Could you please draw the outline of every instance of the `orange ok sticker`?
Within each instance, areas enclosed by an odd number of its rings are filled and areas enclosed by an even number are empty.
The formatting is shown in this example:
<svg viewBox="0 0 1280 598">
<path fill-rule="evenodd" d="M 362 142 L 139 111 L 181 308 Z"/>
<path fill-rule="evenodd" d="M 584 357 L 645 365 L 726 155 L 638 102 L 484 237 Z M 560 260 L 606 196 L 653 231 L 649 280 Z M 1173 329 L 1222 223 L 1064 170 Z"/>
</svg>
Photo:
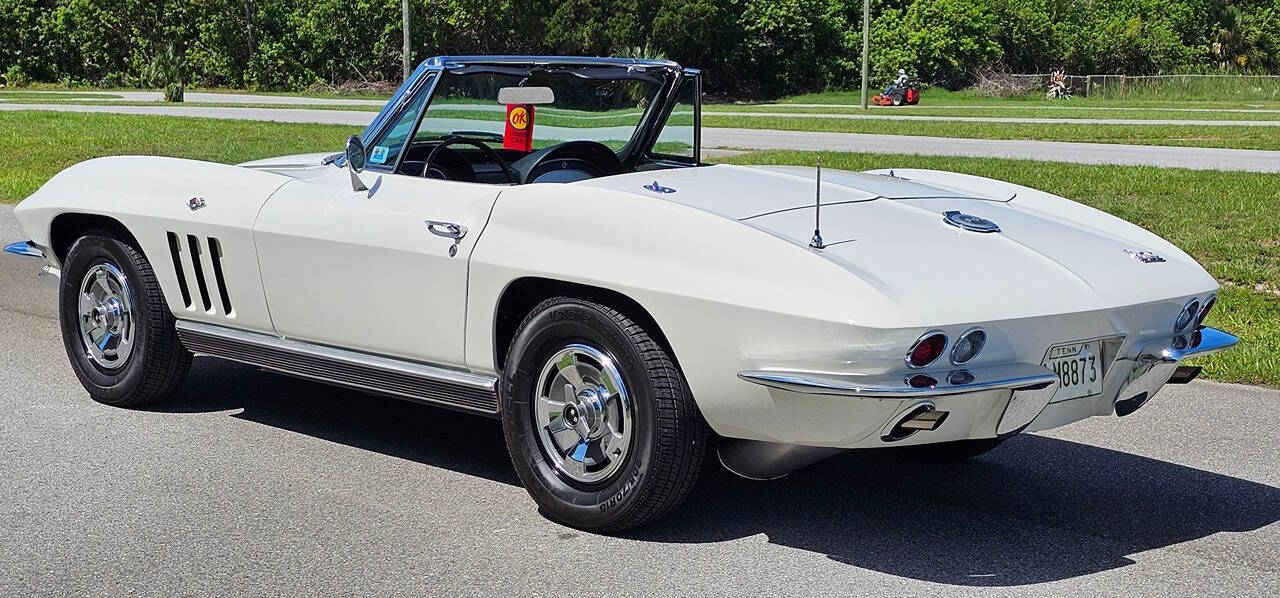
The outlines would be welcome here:
<svg viewBox="0 0 1280 598">
<path fill-rule="evenodd" d="M 517 130 L 524 130 L 528 125 L 529 117 L 528 110 L 522 106 L 516 106 L 511 109 L 508 115 L 508 120 L 511 127 Z"/>
<path fill-rule="evenodd" d="M 534 131 L 534 106 L 529 104 L 508 104 L 507 109 L 503 146 L 507 149 L 525 152 L 531 151 Z"/>
</svg>

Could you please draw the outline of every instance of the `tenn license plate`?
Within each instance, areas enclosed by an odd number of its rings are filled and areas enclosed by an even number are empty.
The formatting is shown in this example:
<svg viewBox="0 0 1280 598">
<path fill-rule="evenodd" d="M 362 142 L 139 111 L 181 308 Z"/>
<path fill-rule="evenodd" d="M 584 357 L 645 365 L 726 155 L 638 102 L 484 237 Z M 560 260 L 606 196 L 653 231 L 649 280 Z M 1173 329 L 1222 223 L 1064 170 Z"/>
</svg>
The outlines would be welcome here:
<svg viewBox="0 0 1280 598">
<path fill-rule="evenodd" d="M 1083 342 L 1058 345 L 1050 348 L 1042 365 L 1054 372 L 1059 377 L 1060 386 L 1053 398 L 1054 402 L 1100 394 L 1103 389 L 1103 365 L 1101 361 L 1101 341 Z"/>
</svg>

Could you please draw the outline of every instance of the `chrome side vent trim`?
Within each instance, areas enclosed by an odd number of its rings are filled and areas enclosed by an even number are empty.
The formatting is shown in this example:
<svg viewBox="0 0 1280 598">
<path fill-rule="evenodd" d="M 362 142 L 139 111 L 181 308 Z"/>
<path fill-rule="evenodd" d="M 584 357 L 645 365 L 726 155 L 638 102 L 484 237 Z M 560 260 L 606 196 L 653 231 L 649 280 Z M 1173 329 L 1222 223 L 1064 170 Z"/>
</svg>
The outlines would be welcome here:
<svg viewBox="0 0 1280 598">
<path fill-rule="evenodd" d="M 219 240 L 215 238 L 209 237 L 208 242 L 210 255 L 212 262 L 216 284 L 224 314 L 230 316 L 233 312 L 230 298 L 223 271 L 222 261 L 223 255 L 222 248 Z"/>
<path fill-rule="evenodd" d="M 192 301 L 184 269 L 182 265 L 181 253 L 182 249 L 177 235 L 172 232 L 167 232 L 168 241 L 174 268 L 184 306 L 188 308 L 192 308 Z"/>
<path fill-rule="evenodd" d="M 198 287 L 203 306 L 206 312 L 212 311 L 213 306 L 211 302 L 203 267 L 201 261 L 201 246 L 196 236 L 192 235 L 187 235 L 187 239 L 190 250 L 193 266 L 193 270 L 196 277 Z"/>
<path fill-rule="evenodd" d="M 190 321 L 177 321 L 176 329 L 184 345 L 193 352 L 247 364 L 289 375 L 343 387 L 495 417 L 499 411 L 495 377 L 474 374 L 389 358 Z"/>
</svg>

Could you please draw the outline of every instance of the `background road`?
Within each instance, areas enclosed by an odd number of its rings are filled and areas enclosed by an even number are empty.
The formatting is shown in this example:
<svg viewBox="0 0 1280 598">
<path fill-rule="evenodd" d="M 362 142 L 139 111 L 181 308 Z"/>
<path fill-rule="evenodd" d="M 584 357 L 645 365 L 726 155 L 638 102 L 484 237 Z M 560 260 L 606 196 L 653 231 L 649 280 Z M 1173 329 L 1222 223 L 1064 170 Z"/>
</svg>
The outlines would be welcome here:
<svg viewBox="0 0 1280 598">
<path fill-rule="evenodd" d="M 179 396 L 151 410 L 116 410 L 90 401 L 67 366 L 54 314 L 54 293 L 34 283 L 35 261 L 0 256 L 0 371 L 0 595 L 375 595 L 379 594 L 660 595 L 1027 595 L 1273 595 L 1280 582 L 1280 473 L 1275 464 L 1280 392 L 1207 382 L 1169 389 L 1129 418 L 1096 418 L 1055 431 L 1018 438 L 987 456 L 959 466 L 924 466 L 881 452 L 844 455 L 769 484 L 738 480 L 711 464 L 685 506 L 665 521 L 615 538 L 578 532 L 543 520 L 518 484 L 495 421 L 337 390 L 201 357 Z M 0 241 L 23 239 L 5 205 L 0 208 Z"/>
<path fill-rule="evenodd" d="M 889 153 L 1021 159 L 1092 164 L 1146 165 L 1150 166 L 1280 173 L 1280 151 L 1014 140 L 1001 140 L 822 132 L 807 132 L 707 127 L 703 129 L 702 146 L 714 150 L 765 150 L 770 149 Z M 367 111 L 294 108 L 238 107 L 85 105 L 73 104 L 0 104 L 0 110 L 51 110 L 56 111 L 187 116 L 307 123 L 341 124 L 365 127 L 375 114 Z"/>
</svg>

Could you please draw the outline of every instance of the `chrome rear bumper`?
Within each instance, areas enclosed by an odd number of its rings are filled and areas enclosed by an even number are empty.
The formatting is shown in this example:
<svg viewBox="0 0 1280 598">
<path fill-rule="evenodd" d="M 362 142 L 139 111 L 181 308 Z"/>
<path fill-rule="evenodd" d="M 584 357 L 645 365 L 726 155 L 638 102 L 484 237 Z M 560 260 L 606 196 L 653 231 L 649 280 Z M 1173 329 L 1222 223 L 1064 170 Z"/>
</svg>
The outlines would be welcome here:
<svg viewBox="0 0 1280 598">
<path fill-rule="evenodd" d="M 1118 359 L 1112 367 L 1129 367 L 1129 372 L 1126 383 L 1122 386 L 1113 404 L 1116 415 L 1123 416 L 1131 414 L 1150 400 L 1172 377 L 1183 359 L 1211 354 L 1231 348 L 1238 343 L 1238 338 L 1226 332 L 1210 327 L 1201 327 L 1191 333 L 1175 337 L 1171 345 L 1149 345 L 1143 348 L 1136 359 Z"/>
<path fill-rule="evenodd" d="M 4 252 L 13 255 L 29 258 L 46 258 L 46 254 L 43 248 L 31 241 L 10 243 L 4 247 Z M 56 290 L 59 284 L 61 272 L 58 267 L 46 263 L 37 274 L 38 280 L 46 286 Z"/>
<path fill-rule="evenodd" d="M 1040 390 L 1056 383 L 1058 379 L 1054 373 L 1041 365 L 1025 363 L 1010 364 L 975 368 L 958 367 L 947 371 L 873 375 L 841 374 L 778 370 L 741 371 L 737 376 L 743 380 L 768 387 L 800 393 L 818 395 L 834 395 L 873 399 L 897 399 L 930 398 L 990 390 L 1006 389 L 1017 390 Z"/>
<path fill-rule="evenodd" d="M 9 244 L 4 247 L 4 252 L 25 257 L 44 258 L 46 253 L 37 245 L 29 241 L 23 242 L 17 242 Z"/>
<path fill-rule="evenodd" d="M 1053 372 L 1041 365 L 1023 363 L 972 368 L 960 367 L 945 371 L 898 374 L 867 375 L 765 370 L 738 372 L 738 378 L 768 387 L 801 394 L 839 396 L 860 399 L 901 400 L 907 411 L 926 404 L 933 408 L 932 399 L 992 391 L 1011 391 L 1000 415 L 995 431 L 1000 436 L 1015 434 L 1026 428 L 1047 407 L 1058 387 L 1059 379 Z"/>
</svg>

